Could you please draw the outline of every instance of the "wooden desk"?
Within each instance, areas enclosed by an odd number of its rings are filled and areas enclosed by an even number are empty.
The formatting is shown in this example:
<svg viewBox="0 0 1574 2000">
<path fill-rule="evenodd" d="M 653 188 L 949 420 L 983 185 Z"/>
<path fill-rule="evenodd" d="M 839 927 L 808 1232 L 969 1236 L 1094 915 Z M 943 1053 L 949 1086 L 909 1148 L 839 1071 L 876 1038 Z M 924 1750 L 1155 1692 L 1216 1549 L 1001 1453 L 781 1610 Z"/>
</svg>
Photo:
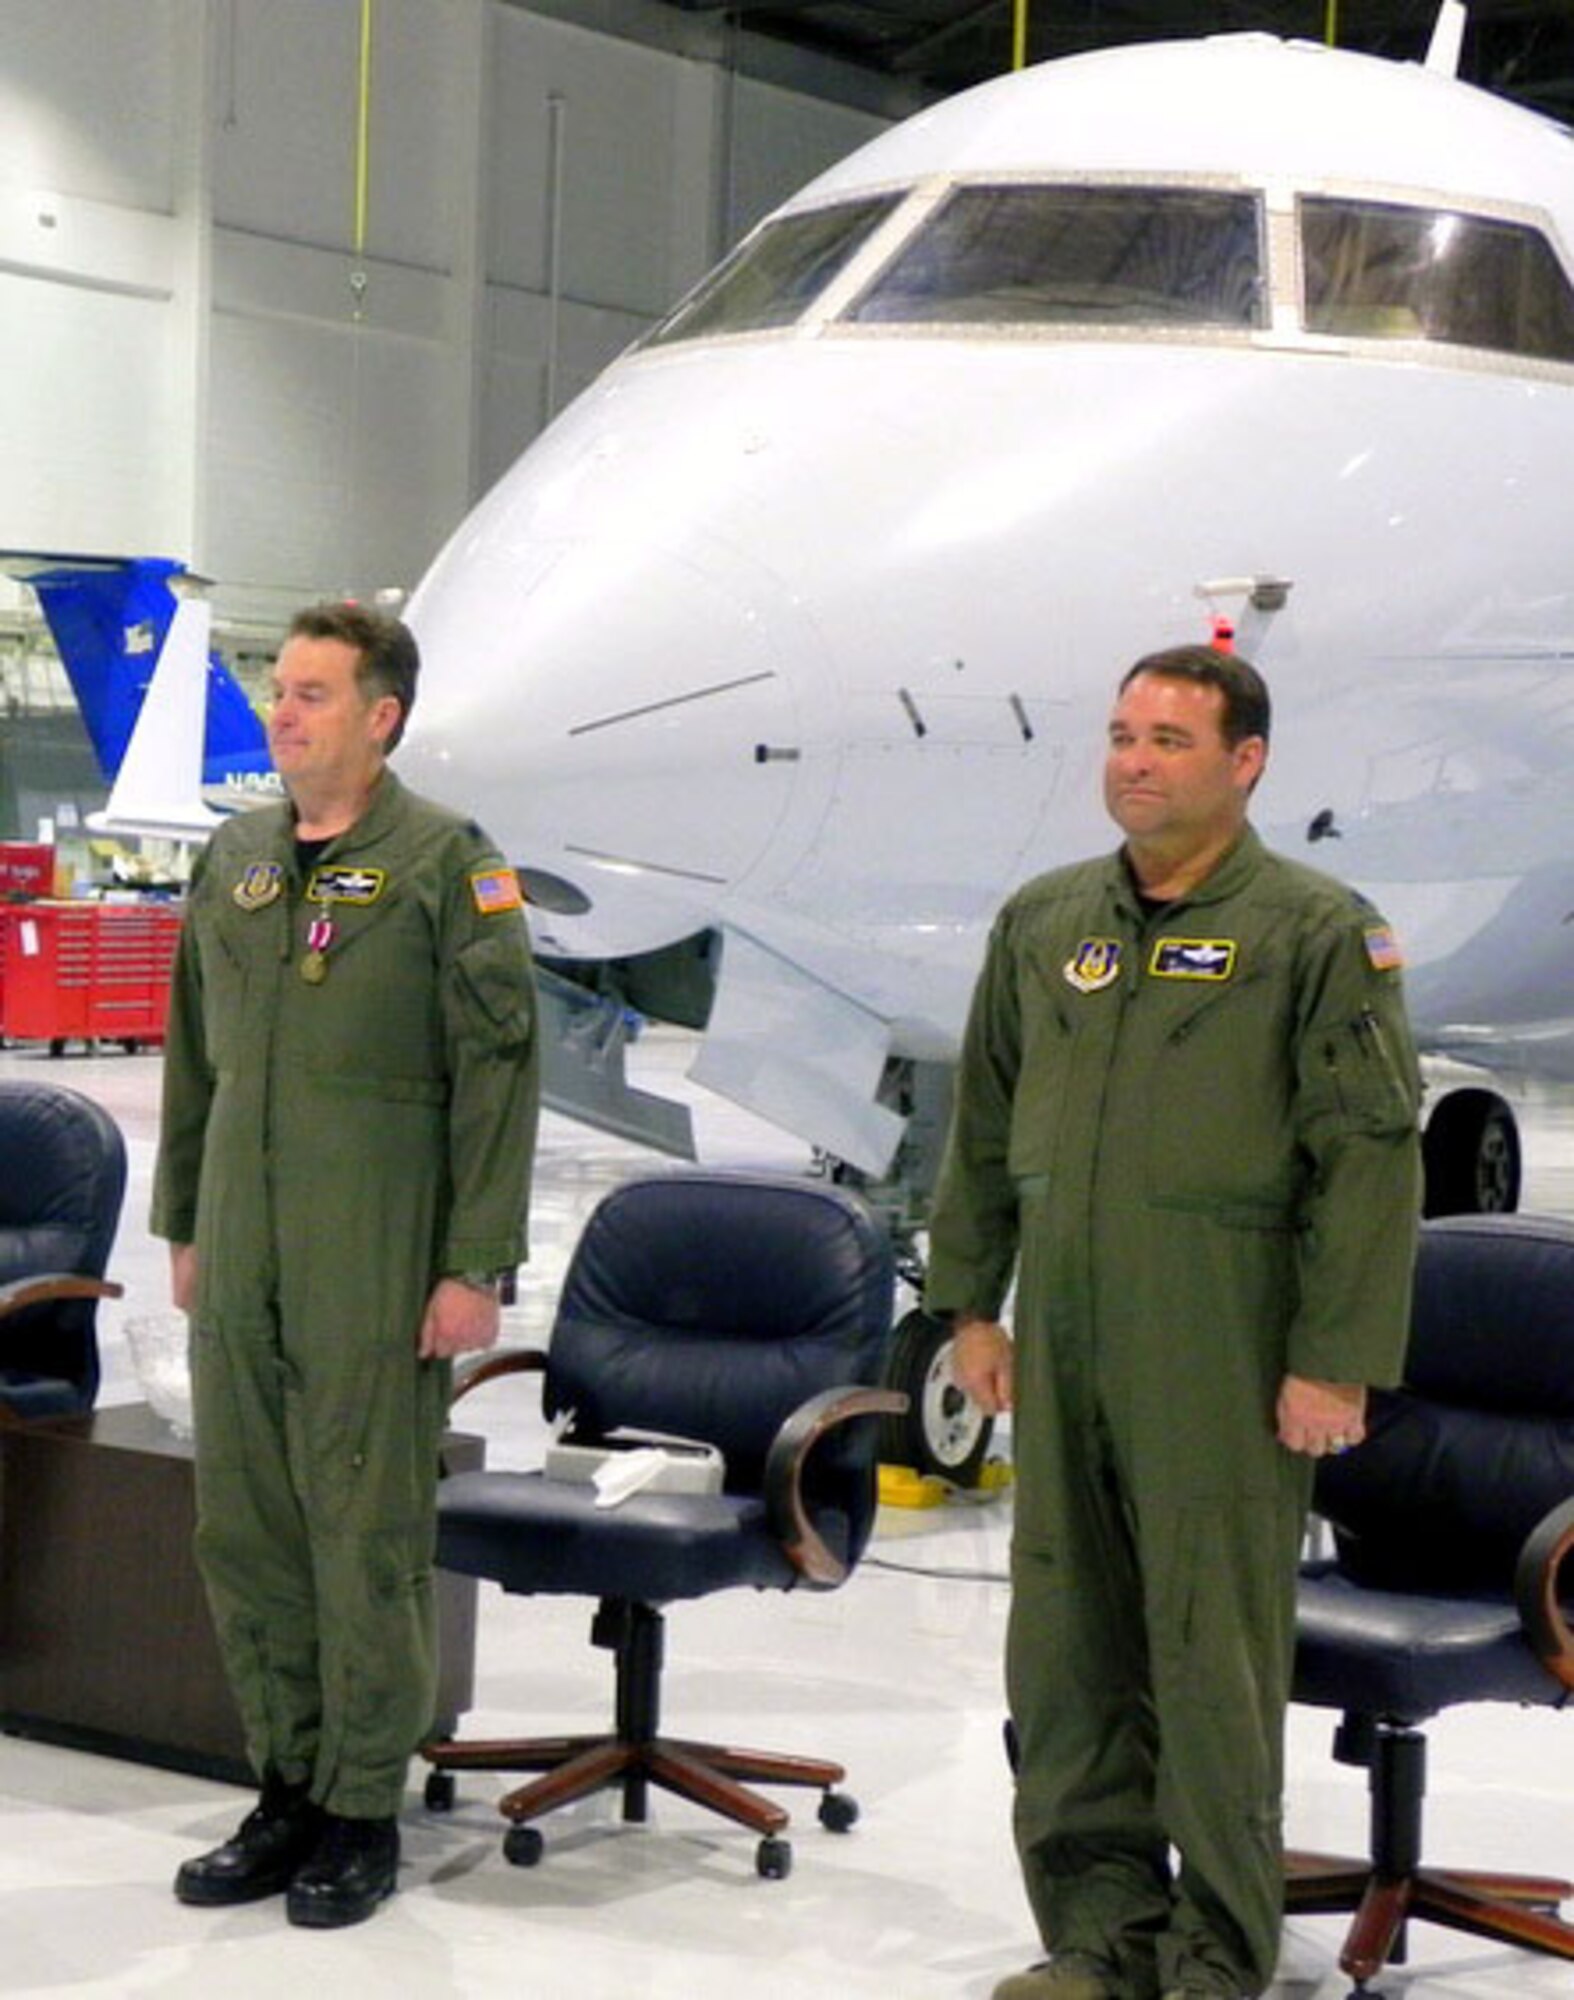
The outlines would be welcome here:
<svg viewBox="0 0 1574 2000">
<path fill-rule="evenodd" d="M 192 1447 L 141 1403 L 0 1433 L 0 1730 L 250 1785 L 240 1723 L 226 1683 L 192 1549 L 194 1518 Z M 473 1701 L 475 1580 L 438 1572 L 441 1663 L 435 1734 L 449 1735 Z M 485 1459 L 482 1439 L 452 1434 L 444 1455 L 454 1470 L 477 1468 Z"/>
</svg>

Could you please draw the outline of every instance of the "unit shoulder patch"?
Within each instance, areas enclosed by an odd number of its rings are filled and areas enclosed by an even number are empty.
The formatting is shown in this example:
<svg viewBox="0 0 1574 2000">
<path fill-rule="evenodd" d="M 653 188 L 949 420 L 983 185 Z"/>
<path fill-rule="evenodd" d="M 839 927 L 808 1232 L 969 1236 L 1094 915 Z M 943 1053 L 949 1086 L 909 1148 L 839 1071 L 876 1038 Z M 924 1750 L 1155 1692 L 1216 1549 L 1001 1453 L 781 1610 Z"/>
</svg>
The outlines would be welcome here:
<svg viewBox="0 0 1574 2000">
<path fill-rule="evenodd" d="M 1227 981 L 1234 972 L 1238 946 L 1235 940 L 1162 937 L 1156 940 L 1149 965 L 1150 975 L 1158 978 L 1213 981 Z"/>
<path fill-rule="evenodd" d="M 1063 975 L 1068 983 L 1079 992 L 1090 993 L 1104 989 L 1111 985 L 1119 975 L 1122 947 L 1118 940 L 1090 936 L 1080 941 L 1063 968 Z"/>
<path fill-rule="evenodd" d="M 249 912 L 267 907 L 281 895 L 283 886 L 283 868 L 279 862 L 250 863 L 232 889 L 232 899 L 242 909 Z"/>
</svg>

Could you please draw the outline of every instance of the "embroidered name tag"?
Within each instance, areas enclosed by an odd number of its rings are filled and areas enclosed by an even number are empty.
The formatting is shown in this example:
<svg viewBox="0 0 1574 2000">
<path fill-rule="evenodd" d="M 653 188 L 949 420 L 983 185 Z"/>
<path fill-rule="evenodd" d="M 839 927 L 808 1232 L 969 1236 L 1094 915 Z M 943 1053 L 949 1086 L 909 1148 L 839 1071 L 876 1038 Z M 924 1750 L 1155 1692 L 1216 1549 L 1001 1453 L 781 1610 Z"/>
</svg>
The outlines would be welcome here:
<svg viewBox="0 0 1574 2000">
<path fill-rule="evenodd" d="M 375 868 L 358 868 L 347 866 L 328 866 L 315 869 L 309 880 L 306 891 L 307 900 L 320 903 L 343 903 L 363 905 L 376 901 L 386 885 L 386 871 Z"/>
<path fill-rule="evenodd" d="M 1156 941 L 1149 967 L 1150 974 L 1155 977 L 1175 979 L 1221 981 L 1229 979 L 1234 971 L 1237 948 L 1235 941 L 1164 937 Z"/>
<path fill-rule="evenodd" d="M 1081 940 L 1063 969 L 1063 976 L 1078 992 L 1089 993 L 1108 987 L 1118 977 L 1121 957 L 1120 941 L 1095 937 Z"/>
</svg>

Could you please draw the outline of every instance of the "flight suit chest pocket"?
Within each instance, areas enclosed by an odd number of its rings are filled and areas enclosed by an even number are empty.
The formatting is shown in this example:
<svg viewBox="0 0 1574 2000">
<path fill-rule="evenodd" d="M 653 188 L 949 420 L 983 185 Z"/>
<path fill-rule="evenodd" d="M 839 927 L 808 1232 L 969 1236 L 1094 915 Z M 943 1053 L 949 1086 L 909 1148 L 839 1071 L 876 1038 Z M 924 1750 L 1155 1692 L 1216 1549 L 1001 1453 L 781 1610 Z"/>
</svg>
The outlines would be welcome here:
<svg viewBox="0 0 1574 2000">
<path fill-rule="evenodd" d="M 1264 969 L 1243 973 L 1204 992 L 1193 986 L 1143 993 L 1143 1005 L 1152 1009 L 1145 1033 L 1150 1065 L 1146 1094 L 1149 1106 L 1148 1195 L 1159 1205 L 1201 1208 L 1244 1225 L 1278 1226 L 1289 1220 L 1298 1190 L 1292 1111 L 1294 1082 L 1284 990 Z"/>
<path fill-rule="evenodd" d="M 201 927 L 201 965 L 204 1031 L 210 1060 L 216 1068 L 230 1067 L 250 1038 L 248 1006 L 257 989 L 259 972 L 278 958 L 282 945 L 279 910 L 272 908 L 251 910 L 229 909 L 220 904 L 211 910 Z"/>
<path fill-rule="evenodd" d="M 435 1078 L 443 1074 L 442 1040 L 436 994 L 435 938 L 431 919 L 420 899 L 393 886 L 371 906 L 333 905 L 327 918 L 337 934 L 327 946 L 325 971 L 318 983 L 303 985 L 299 999 L 309 1068 L 342 1079 L 358 1075 L 367 1080 Z M 321 914 L 314 905 L 307 905 L 300 921 Z"/>
<path fill-rule="evenodd" d="M 1081 1035 L 1060 996 L 1039 987 L 1025 995 L 1022 1013 L 1022 1054 L 1012 1105 L 1008 1159 L 1009 1172 L 1019 1180 L 1035 1180 L 1049 1174 L 1068 1113 Z"/>
</svg>

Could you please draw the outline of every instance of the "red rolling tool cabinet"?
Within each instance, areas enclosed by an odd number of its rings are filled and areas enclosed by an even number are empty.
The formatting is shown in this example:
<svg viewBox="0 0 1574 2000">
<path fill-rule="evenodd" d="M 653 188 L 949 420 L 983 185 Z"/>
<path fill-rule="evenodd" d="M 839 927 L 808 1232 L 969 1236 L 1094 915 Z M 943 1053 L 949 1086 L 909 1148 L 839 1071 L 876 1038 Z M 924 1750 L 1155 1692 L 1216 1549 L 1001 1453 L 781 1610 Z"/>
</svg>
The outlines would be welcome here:
<svg viewBox="0 0 1574 2000">
<path fill-rule="evenodd" d="M 181 923 L 180 910 L 165 904 L 123 905 L 35 901 L 0 908 L 0 1035 L 8 1041 L 44 1040 L 57 1055 L 70 1040 L 117 1042 L 129 1050 L 163 1041 L 172 964 Z"/>
</svg>

